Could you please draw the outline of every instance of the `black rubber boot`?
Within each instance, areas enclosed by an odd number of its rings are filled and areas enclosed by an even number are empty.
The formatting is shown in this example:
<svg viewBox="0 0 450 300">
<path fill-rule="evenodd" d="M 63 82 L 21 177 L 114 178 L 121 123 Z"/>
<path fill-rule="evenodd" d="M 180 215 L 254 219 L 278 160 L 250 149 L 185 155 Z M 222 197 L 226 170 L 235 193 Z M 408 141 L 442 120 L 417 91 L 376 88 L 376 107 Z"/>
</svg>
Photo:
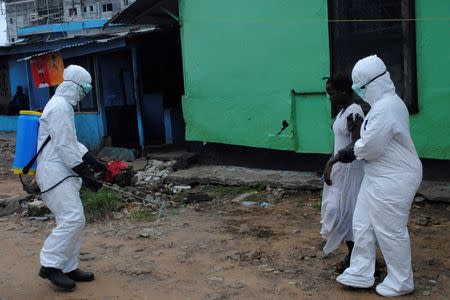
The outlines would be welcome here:
<svg viewBox="0 0 450 300">
<path fill-rule="evenodd" d="M 94 280 L 95 278 L 93 273 L 80 270 L 81 269 L 77 269 L 71 272 L 67 273 L 66 272 L 67 277 L 68 277 L 73 280 L 79 282 L 89 282 Z"/>
<path fill-rule="evenodd" d="M 42 266 L 39 273 L 39 276 L 45 279 L 47 279 L 51 282 L 58 287 L 59 287 L 66 290 L 70 290 L 74 289 L 76 285 L 75 281 L 71 279 L 59 269 L 48 267 L 44 267 Z"/>
<path fill-rule="evenodd" d="M 335 268 L 337 273 L 342 274 L 350 265 L 350 255 L 346 255 L 343 261 L 337 264 Z"/>
</svg>

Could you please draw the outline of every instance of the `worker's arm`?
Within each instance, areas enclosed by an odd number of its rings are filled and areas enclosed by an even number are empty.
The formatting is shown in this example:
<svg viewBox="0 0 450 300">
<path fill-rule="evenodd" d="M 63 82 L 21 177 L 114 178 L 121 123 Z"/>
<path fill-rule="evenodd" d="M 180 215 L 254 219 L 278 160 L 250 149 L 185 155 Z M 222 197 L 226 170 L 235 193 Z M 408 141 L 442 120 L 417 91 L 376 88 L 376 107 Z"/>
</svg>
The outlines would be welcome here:
<svg viewBox="0 0 450 300">
<path fill-rule="evenodd" d="M 67 166 L 70 169 L 82 163 L 82 154 L 77 140 L 74 122 L 74 115 L 73 108 L 68 104 L 63 103 L 54 110 L 49 116 L 50 117 L 47 121 L 51 140 L 59 156 Z"/>
<path fill-rule="evenodd" d="M 361 131 L 361 137 L 356 142 L 354 148 L 354 153 L 357 159 L 369 161 L 378 158 L 386 150 L 386 146 L 393 136 L 393 128 L 394 120 L 389 111 L 381 106 L 379 107 L 373 107 L 371 111 L 363 123 Z"/>
</svg>

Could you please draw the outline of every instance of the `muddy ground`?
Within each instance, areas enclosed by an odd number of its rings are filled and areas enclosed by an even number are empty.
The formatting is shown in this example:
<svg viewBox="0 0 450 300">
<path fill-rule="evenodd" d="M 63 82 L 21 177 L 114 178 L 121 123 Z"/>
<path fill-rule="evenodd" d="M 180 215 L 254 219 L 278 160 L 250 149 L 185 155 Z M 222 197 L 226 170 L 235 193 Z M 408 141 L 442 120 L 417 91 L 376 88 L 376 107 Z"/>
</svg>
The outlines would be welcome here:
<svg viewBox="0 0 450 300">
<path fill-rule="evenodd" d="M 61 299 L 69 300 L 114 299 L 348 299 L 379 299 L 374 290 L 351 290 L 341 287 L 335 280 L 334 265 L 340 261 L 344 254 L 344 248 L 325 258 L 321 252 L 319 194 L 305 192 L 288 195 L 281 199 L 271 199 L 277 203 L 267 208 L 257 207 L 247 207 L 231 200 L 240 195 L 212 186 L 202 186 L 195 188 L 213 196 L 214 200 L 191 205 L 181 205 L 167 210 L 167 216 L 159 220 L 136 222 L 125 216 L 120 219 L 88 224 L 85 231 L 80 267 L 94 271 L 97 279 L 91 283 L 79 283 L 74 292 L 63 292 L 37 276 L 39 268 L 39 252 L 44 240 L 54 225 L 54 221 L 30 221 L 27 217 L 13 216 L 0 218 L 0 298 L 4 300 Z M 450 299 L 450 209 L 445 205 L 414 204 L 410 224 L 416 291 L 412 294 L 398 299 Z M 3 176 L 0 180 L 0 192 L 1 196 L 17 194 L 21 189 L 17 181 Z"/>
</svg>

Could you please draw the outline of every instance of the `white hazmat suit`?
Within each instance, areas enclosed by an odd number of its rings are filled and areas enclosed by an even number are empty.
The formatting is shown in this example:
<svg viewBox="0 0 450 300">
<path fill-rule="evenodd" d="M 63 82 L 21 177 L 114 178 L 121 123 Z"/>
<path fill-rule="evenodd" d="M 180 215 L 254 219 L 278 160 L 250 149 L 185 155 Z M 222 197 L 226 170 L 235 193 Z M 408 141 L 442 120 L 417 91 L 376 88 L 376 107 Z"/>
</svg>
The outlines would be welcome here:
<svg viewBox="0 0 450 300">
<path fill-rule="evenodd" d="M 354 212 L 353 227 L 355 243 L 351 258 L 350 267 L 341 275 L 337 277 L 337 281 L 348 286 L 367 288 L 373 286 L 374 278 L 376 251 L 376 242 L 378 242 L 387 266 L 387 275 L 383 282 L 376 287 L 376 291 L 382 296 L 397 296 L 412 292 L 414 288 L 409 234 L 407 228 L 410 208 L 414 196 L 421 182 L 422 176 L 422 167 L 410 135 L 409 120 L 409 114 L 404 102 L 396 95 L 394 85 L 383 61 L 375 55 L 363 59 L 357 62 L 352 72 L 352 79 L 356 86 L 366 85 L 362 98 L 372 106 L 361 127 L 361 138 L 355 143 L 354 152 L 357 159 L 365 161 L 364 169 L 365 173 Z"/>
<path fill-rule="evenodd" d="M 91 76 L 86 70 L 79 66 L 71 65 L 64 70 L 64 81 L 57 88 L 55 94 L 47 104 L 40 119 L 38 142 L 38 150 L 49 135 L 51 139 L 39 156 L 36 177 L 41 191 L 46 191 L 68 176 L 77 176 L 71 169 L 83 162 L 82 157 L 89 150 L 77 141 L 74 119 L 74 107 L 85 95 L 81 89 L 81 85 L 86 84 L 91 85 Z M 73 177 L 67 179 L 50 191 L 43 193 L 43 200 L 55 216 L 57 225 L 45 242 L 40 256 L 41 266 L 59 269 L 66 273 L 78 269 L 78 258 L 81 241 L 81 234 L 85 224 L 85 219 L 82 205 L 79 194 L 82 183 L 82 178 Z"/>
</svg>

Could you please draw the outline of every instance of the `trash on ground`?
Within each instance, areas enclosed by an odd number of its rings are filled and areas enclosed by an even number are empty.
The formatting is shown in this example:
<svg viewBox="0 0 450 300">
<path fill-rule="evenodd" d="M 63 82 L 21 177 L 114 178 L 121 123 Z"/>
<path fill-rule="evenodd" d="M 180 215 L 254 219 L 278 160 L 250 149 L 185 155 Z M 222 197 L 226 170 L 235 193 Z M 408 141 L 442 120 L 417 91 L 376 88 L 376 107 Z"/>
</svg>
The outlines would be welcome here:
<svg viewBox="0 0 450 300">
<path fill-rule="evenodd" d="M 123 161 L 132 161 L 136 159 L 135 152 L 137 152 L 133 149 L 114 147 L 104 147 L 99 153 L 97 156 L 104 161 L 108 161 L 106 162 L 118 160 Z"/>
<path fill-rule="evenodd" d="M 104 179 L 104 181 L 111 183 L 113 183 L 116 177 L 124 168 L 128 167 L 128 163 L 124 161 L 116 160 L 115 161 L 109 162 L 106 166 L 106 173 Z"/>
<path fill-rule="evenodd" d="M 274 204 L 264 201 L 260 202 L 244 201 L 245 202 L 241 202 L 241 204 L 248 207 L 259 206 L 265 208 L 266 208 L 273 205 Z"/>
</svg>

